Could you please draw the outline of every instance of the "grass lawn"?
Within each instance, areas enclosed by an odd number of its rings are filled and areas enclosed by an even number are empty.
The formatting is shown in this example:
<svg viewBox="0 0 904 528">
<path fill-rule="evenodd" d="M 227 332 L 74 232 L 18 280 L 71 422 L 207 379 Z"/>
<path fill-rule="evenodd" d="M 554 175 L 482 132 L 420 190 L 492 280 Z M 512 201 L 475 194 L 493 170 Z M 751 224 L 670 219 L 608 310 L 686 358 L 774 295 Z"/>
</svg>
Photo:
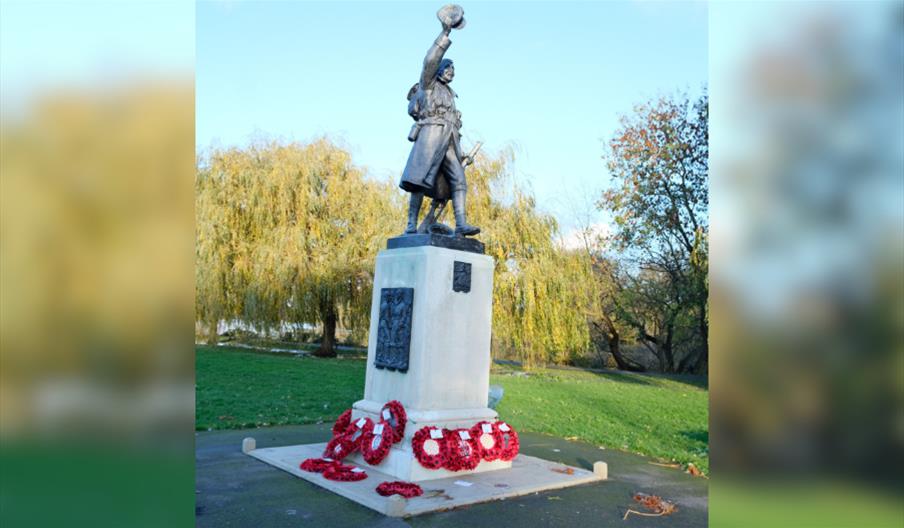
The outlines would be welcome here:
<svg viewBox="0 0 904 528">
<path fill-rule="evenodd" d="M 551 434 L 560 437 L 577 439 L 600 446 L 638 453 L 683 464 L 692 463 L 705 474 L 709 473 L 708 444 L 708 389 L 690 383 L 662 377 L 623 373 L 598 373 L 576 370 L 541 369 L 525 375 L 517 372 L 495 373 L 490 381 L 505 388 L 504 396 L 497 409 L 500 415 L 518 429 Z"/>
<path fill-rule="evenodd" d="M 708 392 L 704 385 L 664 377 L 618 373 L 597 373 L 578 370 L 541 369 L 525 372 L 506 368 L 494 370 L 490 383 L 504 386 L 505 394 L 497 410 L 503 418 L 520 430 L 547 433 L 561 437 L 578 439 L 607 448 L 629 451 L 683 464 L 692 463 L 705 473 L 709 471 L 708 448 Z M 198 430 L 243 428 L 275 425 L 329 422 L 363 396 L 365 361 L 359 358 L 324 359 L 260 353 L 237 348 L 196 346 L 196 426 Z"/>
<path fill-rule="evenodd" d="M 196 346 L 196 430 L 232 429 L 291 424 L 307 424 L 334 420 L 346 409 L 362 397 L 366 362 L 361 359 L 323 359 L 257 352 L 241 348 Z"/>
</svg>

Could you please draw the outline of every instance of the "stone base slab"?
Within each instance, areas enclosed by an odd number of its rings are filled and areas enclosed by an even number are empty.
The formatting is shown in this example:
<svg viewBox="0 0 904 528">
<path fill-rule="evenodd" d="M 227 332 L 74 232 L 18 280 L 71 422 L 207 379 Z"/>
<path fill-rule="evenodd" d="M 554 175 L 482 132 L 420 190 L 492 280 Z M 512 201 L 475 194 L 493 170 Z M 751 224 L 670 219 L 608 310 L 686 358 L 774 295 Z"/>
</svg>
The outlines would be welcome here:
<svg viewBox="0 0 904 528">
<path fill-rule="evenodd" d="M 338 482 L 325 479 L 321 474 L 302 471 L 298 465 L 307 458 L 320 458 L 326 443 L 319 443 L 272 448 L 264 448 L 247 451 L 248 455 L 386 515 L 396 517 L 408 517 L 426 513 L 451 509 L 472 504 L 497 500 L 605 480 L 604 476 L 593 472 L 523 455 L 516 457 L 509 469 L 466 475 L 458 475 L 419 482 L 424 492 L 423 496 L 407 499 L 398 496 L 382 497 L 374 491 L 380 483 L 398 479 L 367 466 L 368 479 L 356 482 Z M 595 466 L 605 469 L 605 463 L 598 462 Z"/>
</svg>

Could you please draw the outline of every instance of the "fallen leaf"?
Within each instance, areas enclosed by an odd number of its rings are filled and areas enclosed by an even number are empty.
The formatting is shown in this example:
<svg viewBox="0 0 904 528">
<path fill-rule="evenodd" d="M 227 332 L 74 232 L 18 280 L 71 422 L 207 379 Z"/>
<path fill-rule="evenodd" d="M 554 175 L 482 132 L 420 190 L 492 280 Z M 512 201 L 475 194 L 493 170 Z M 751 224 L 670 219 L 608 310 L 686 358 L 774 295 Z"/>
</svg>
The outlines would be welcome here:
<svg viewBox="0 0 904 528">
<path fill-rule="evenodd" d="M 639 516 L 656 517 L 663 516 L 664 514 L 662 513 L 652 514 L 640 512 L 636 511 L 632 509 L 628 509 L 623 517 L 623 520 L 626 520 L 630 514 L 641 515 Z"/>
<path fill-rule="evenodd" d="M 446 500 L 452 500 L 452 497 L 445 493 L 445 489 L 434 489 L 436 490 L 427 489 L 422 497 L 426 499 L 429 498 L 442 498 Z"/>
<path fill-rule="evenodd" d="M 565 440 L 574 441 L 578 440 L 578 437 L 576 436 L 568 436 L 570 437 L 565 437 Z"/>
<path fill-rule="evenodd" d="M 565 467 L 567 468 L 550 468 L 552 469 L 550 470 L 555 472 L 569 475 L 573 475 L 574 473 L 574 469 L 569 467 Z"/>
<path fill-rule="evenodd" d="M 664 500 L 658 496 L 641 493 L 636 493 L 633 498 L 644 507 L 658 515 L 668 515 L 677 511 L 677 507 L 672 503 Z M 625 518 L 628 515 L 627 512 Z"/>
<path fill-rule="evenodd" d="M 552 497 L 548 497 L 548 500 L 562 500 L 560 496 L 550 496 Z"/>
</svg>

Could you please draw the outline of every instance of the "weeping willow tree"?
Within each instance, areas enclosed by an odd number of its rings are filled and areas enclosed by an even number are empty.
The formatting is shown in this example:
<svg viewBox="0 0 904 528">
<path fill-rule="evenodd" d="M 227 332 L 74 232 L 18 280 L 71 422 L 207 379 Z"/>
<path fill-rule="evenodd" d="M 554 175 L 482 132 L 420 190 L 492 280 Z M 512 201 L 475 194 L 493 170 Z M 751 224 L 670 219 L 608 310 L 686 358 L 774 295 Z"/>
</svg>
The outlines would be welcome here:
<svg viewBox="0 0 904 528">
<path fill-rule="evenodd" d="M 509 170 L 514 157 L 510 152 L 504 152 L 494 158 L 480 157 L 472 168 L 468 169 L 469 218 L 483 229 L 480 239 L 486 243 L 487 254 L 495 258 L 493 324 L 493 357 L 509 357 L 523 360 L 528 366 L 544 362 L 565 363 L 586 352 L 590 345 L 586 313 L 590 298 L 587 285 L 592 282 L 592 273 L 583 255 L 566 251 L 555 244 L 559 227 L 554 218 L 537 210 L 533 196 L 515 184 Z"/>
<path fill-rule="evenodd" d="M 324 140 L 307 145 L 270 143 L 243 148 L 214 150 L 197 163 L 197 317 L 210 331 L 214 340 L 218 322 L 236 318 L 261 330 L 279 328 L 285 323 L 321 324 L 324 337 L 318 354 L 333 355 L 337 324 L 351 330 L 363 339 L 367 330 L 375 256 L 388 237 L 397 235 L 403 227 L 405 194 L 392 182 L 373 182 L 351 163 L 348 153 Z M 533 197 L 515 185 L 510 174 L 512 154 L 505 152 L 496 157 L 482 157 L 468 170 L 470 218 L 484 229 L 481 239 L 487 244 L 487 253 L 496 260 L 493 315 L 494 355 L 524 360 L 528 365 L 545 362 L 566 362 L 587 350 L 589 343 L 586 315 L 591 274 L 585 260 L 555 246 L 558 227 L 553 218 L 538 211 Z"/>
<path fill-rule="evenodd" d="M 348 153 L 324 139 L 307 145 L 270 143 L 241 149 L 214 150 L 200 163 L 196 182 L 197 204 L 197 317 L 215 332 L 218 321 L 231 318 L 239 319 L 260 329 L 275 329 L 286 323 L 321 324 L 324 333 L 317 355 L 334 356 L 337 324 L 363 335 L 368 325 L 374 257 L 403 216 L 400 196 L 389 182 L 377 182 L 364 178 L 363 172 L 352 164 Z"/>
</svg>

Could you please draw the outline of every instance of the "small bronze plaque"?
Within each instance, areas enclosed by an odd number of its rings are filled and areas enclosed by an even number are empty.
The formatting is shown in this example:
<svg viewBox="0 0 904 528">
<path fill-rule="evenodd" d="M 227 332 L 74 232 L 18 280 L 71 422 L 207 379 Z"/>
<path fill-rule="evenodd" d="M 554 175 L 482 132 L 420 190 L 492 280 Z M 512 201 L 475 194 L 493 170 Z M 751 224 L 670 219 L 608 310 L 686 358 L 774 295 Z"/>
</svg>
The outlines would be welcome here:
<svg viewBox="0 0 904 528">
<path fill-rule="evenodd" d="M 458 261 L 454 262 L 453 277 L 453 291 L 466 293 L 470 292 L 471 286 L 471 272 L 472 264 Z"/>
</svg>

